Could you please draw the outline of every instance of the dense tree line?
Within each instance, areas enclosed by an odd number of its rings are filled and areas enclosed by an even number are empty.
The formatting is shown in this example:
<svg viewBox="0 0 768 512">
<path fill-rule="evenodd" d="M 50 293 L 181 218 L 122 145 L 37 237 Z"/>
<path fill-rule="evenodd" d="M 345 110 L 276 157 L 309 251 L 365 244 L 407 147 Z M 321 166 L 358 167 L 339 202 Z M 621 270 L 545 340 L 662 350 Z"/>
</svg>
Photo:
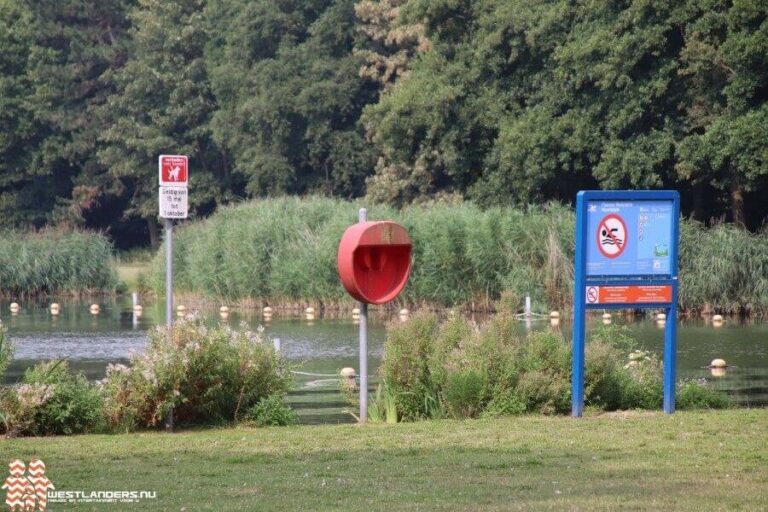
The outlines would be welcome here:
<svg viewBox="0 0 768 512">
<path fill-rule="evenodd" d="M 370 200 L 400 205 L 427 200 L 469 198 L 483 205 L 534 203 L 554 199 L 570 202 L 579 188 L 676 188 L 683 194 L 686 213 L 705 221 L 717 216 L 759 229 L 768 211 L 768 4 L 760 0 L 599 1 L 541 0 L 0 0 L 0 225 L 25 227 L 56 223 L 107 229 L 121 247 L 156 240 L 156 157 L 160 153 L 179 152 L 191 156 L 192 206 L 197 215 L 207 215 L 218 205 L 248 197 L 312 193 L 350 198 L 367 194 Z"/>
</svg>

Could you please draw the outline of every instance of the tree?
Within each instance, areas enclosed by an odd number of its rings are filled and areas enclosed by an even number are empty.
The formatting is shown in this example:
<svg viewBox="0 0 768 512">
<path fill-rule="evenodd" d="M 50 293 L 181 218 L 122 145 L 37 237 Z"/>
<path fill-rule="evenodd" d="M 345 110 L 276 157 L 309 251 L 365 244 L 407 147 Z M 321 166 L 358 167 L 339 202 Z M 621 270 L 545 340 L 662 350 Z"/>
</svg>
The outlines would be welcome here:
<svg viewBox="0 0 768 512">
<path fill-rule="evenodd" d="M 373 166 L 372 153 L 366 144 L 358 120 L 363 106 L 375 100 L 376 88 L 360 80 L 357 75 L 363 59 L 351 53 L 357 36 L 352 0 L 268 1 L 216 0 L 208 9 L 213 37 L 209 45 L 208 60 L 214 92 L 221 105 L 212 122 L 215 138 L 233 157 L 234 169 L 246 178 L 248 193 L 255 195 L 319 192 L 350 197 L 361 194 L 365 177 Z"/>
<path fill-rule="evenodd" d="M 746 223 L 745 194 L 752 191 L 765 190 L 768 185 L 768 74 L 768 4 L 755 0 L 738 0 L 733 2 L 710 1 L 687 27 L 681 58 L 683 65 L 679 73 L 686 82 L 685 115 L 687 134 L 680 142 L 678 168 L 683 176 L 695 183 L 702 183 L 727 192 L 732 222 L 742 226 Z"/>
<path fill-rule="evenodd" d="M 0 0 L 0 79 L 0 156 L 0 224 L 7 226 L 30 225 L 41 225 L 46 221 L 48 213 L 52 210 L 55 199 L 50 175 L 33 167 L 33 155 L 41 141 L 41 131 L 45 129 L 35 119 L 31 98 L 32 94 L 32 82 L 29 75 L 29 61 L 34 39 L 34 25 L 31 11 L 24 5 L 11 0 Z"/>
<path fill-rule="evenodd" d="M 211 137 L 210 119 L 217 107 L 210 85 L 204 58 L 204 49 L 208 39 L 203 12 L 205 7 L 205 0 L 184 0 L 176 2 L 157 0 L 141 0 L 129 15 L 134 27 L 129 31 L 132 41 L 129 57 L 124 65 L 110 73 L 109 78 L 116 90 L 96 112 L 107 128 L 98 136 L 103 145 L 98 152 L 98 160 L 109 169 L 109 176 L 119 187 L 117 193 L 130 198 L 125 215 L 138 217 L 147 221 L 152 245 L 157 247 L 157 159 L 160 154 L 187 154 L 190 160 L 190 206 L 193 211 L 208 213 L 217 205 L 235 197 L 239 188 L 237 177 L 231 174 L 228 159 Z"/>
</svg>

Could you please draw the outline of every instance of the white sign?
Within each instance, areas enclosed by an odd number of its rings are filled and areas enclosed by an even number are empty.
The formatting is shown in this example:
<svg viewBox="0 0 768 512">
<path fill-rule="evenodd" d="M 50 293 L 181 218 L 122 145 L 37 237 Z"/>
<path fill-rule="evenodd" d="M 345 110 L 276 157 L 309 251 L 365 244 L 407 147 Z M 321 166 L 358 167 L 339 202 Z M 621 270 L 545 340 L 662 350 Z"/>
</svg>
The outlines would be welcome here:
<svg viewBox="0 0 768 512">
<path fill-rule="evenodd" d="M 167 219 L 186 219 L 188 216 L 188 189 L 185 187 L 159 187 L 159 217 Z"/>
</svg>

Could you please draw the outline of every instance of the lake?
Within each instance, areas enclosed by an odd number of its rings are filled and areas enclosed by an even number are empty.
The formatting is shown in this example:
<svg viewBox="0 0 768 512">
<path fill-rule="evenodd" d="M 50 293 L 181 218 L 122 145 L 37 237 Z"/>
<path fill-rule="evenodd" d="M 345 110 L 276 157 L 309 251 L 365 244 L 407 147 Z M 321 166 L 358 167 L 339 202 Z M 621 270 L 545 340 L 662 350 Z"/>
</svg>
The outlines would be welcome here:
<svg viewBox="0 0 768 512">
<path fill-rule="evenodd" d="M 126 362 L 132 352 L 141 351 L 146 343 L 148 329 L 164 321 L 164 304 L 145 304 L 140 319 L 133 314 L 130 297 L 100 302 L 100 315 L 91 315 L 87 303 L 74 300 L 60 300 L 61 312 L 57 317 L 50 314 L 47 302 L 23 302 L 19 314 L 11 315 L 8 302 L 0 302 L 0 318 L 9 331 L 9 337 L 16 347 L 15 358 L 5 378 L 6 382 L 17 382 L 26 368 L 41 360 L 67 358 L 72 367 L 82 371 L 91 379 L 100 379 L 108 362 Z M 333 318 L 327 315 L 310 322 L 298 316 L 284 317 L 276 313 L 272 321 L 265 323 L 257 311 L 233 311 L 225 321 L 234 327 L 244 321 L 251 329 L 264 324 L 264 336 L 271 340 L 279 339 L 281 352 L 296 365 L 296 388 L 287 399 L 298 412 L 301 423 L 338 422 L 354 421 L 339 392 L 338 371 L 344 367 L 358 368 L 357 327 L 351 317 Z M 758 320 L 742 322 L 728 318 L 724 326 L 717 328 L 700 320 L 683 320 L 678 330 L 678 379 L 707 379 L 713 386 L 726 392 L 739 404 L 745 406 L 768 406 L 768 323 Z M 638 320 L 614 315 L 614 323 L 627 325 L 641 349 L 652 351 L 661 357 L 663 352 L 663 331 L 650 320 Z M 385 336 L 385 324 L 388 319 L 374 313 L 369 320 L 369 370 L 373 375 L 381 358 Z M 714 377 L 706 366 L 715 358 L 725 359 L 730 366 L 723 377 Z M 519 324 L 521 333 L 528 329 L 551 329 L 548 319 Z M 220 322 L 218 311 L 202 312 L 208 323 Z M 566 340 L 570 340 L 569 323 L 563 322 L 558 330 Z M 590 322 L 589 327 L 599 324 L 600 318 Z M 375 375 L 370 382 L 375 386 Z"/>
</svg>

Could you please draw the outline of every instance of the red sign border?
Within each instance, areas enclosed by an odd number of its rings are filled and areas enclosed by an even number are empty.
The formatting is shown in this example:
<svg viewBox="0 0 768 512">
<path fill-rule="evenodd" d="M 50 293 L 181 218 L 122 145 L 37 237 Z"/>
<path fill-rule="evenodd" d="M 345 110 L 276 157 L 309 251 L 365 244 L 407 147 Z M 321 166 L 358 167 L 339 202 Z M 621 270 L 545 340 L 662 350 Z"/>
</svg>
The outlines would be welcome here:
<svg viewBox="0 0 768 512">
<path fill-rule="evenodd" d="M 602 218 L 598 224 L 598 228 L 596 234 L 596 241 L 598 249 L 603 256 L 610 259 L 614 259 L 620 257 L 625 250 L 628 243 L 629 238 L 627 225 L 623 218 L 615 213 L 611 213 Z M 615 219 L 619 221 L 623 227 L 625 235 L 624 242 L 619 251 L 614 255 L 607 254 L 604 250 L 600 242 L 600 231 L 603 225 L 608 219 Z"/>
</svg>

